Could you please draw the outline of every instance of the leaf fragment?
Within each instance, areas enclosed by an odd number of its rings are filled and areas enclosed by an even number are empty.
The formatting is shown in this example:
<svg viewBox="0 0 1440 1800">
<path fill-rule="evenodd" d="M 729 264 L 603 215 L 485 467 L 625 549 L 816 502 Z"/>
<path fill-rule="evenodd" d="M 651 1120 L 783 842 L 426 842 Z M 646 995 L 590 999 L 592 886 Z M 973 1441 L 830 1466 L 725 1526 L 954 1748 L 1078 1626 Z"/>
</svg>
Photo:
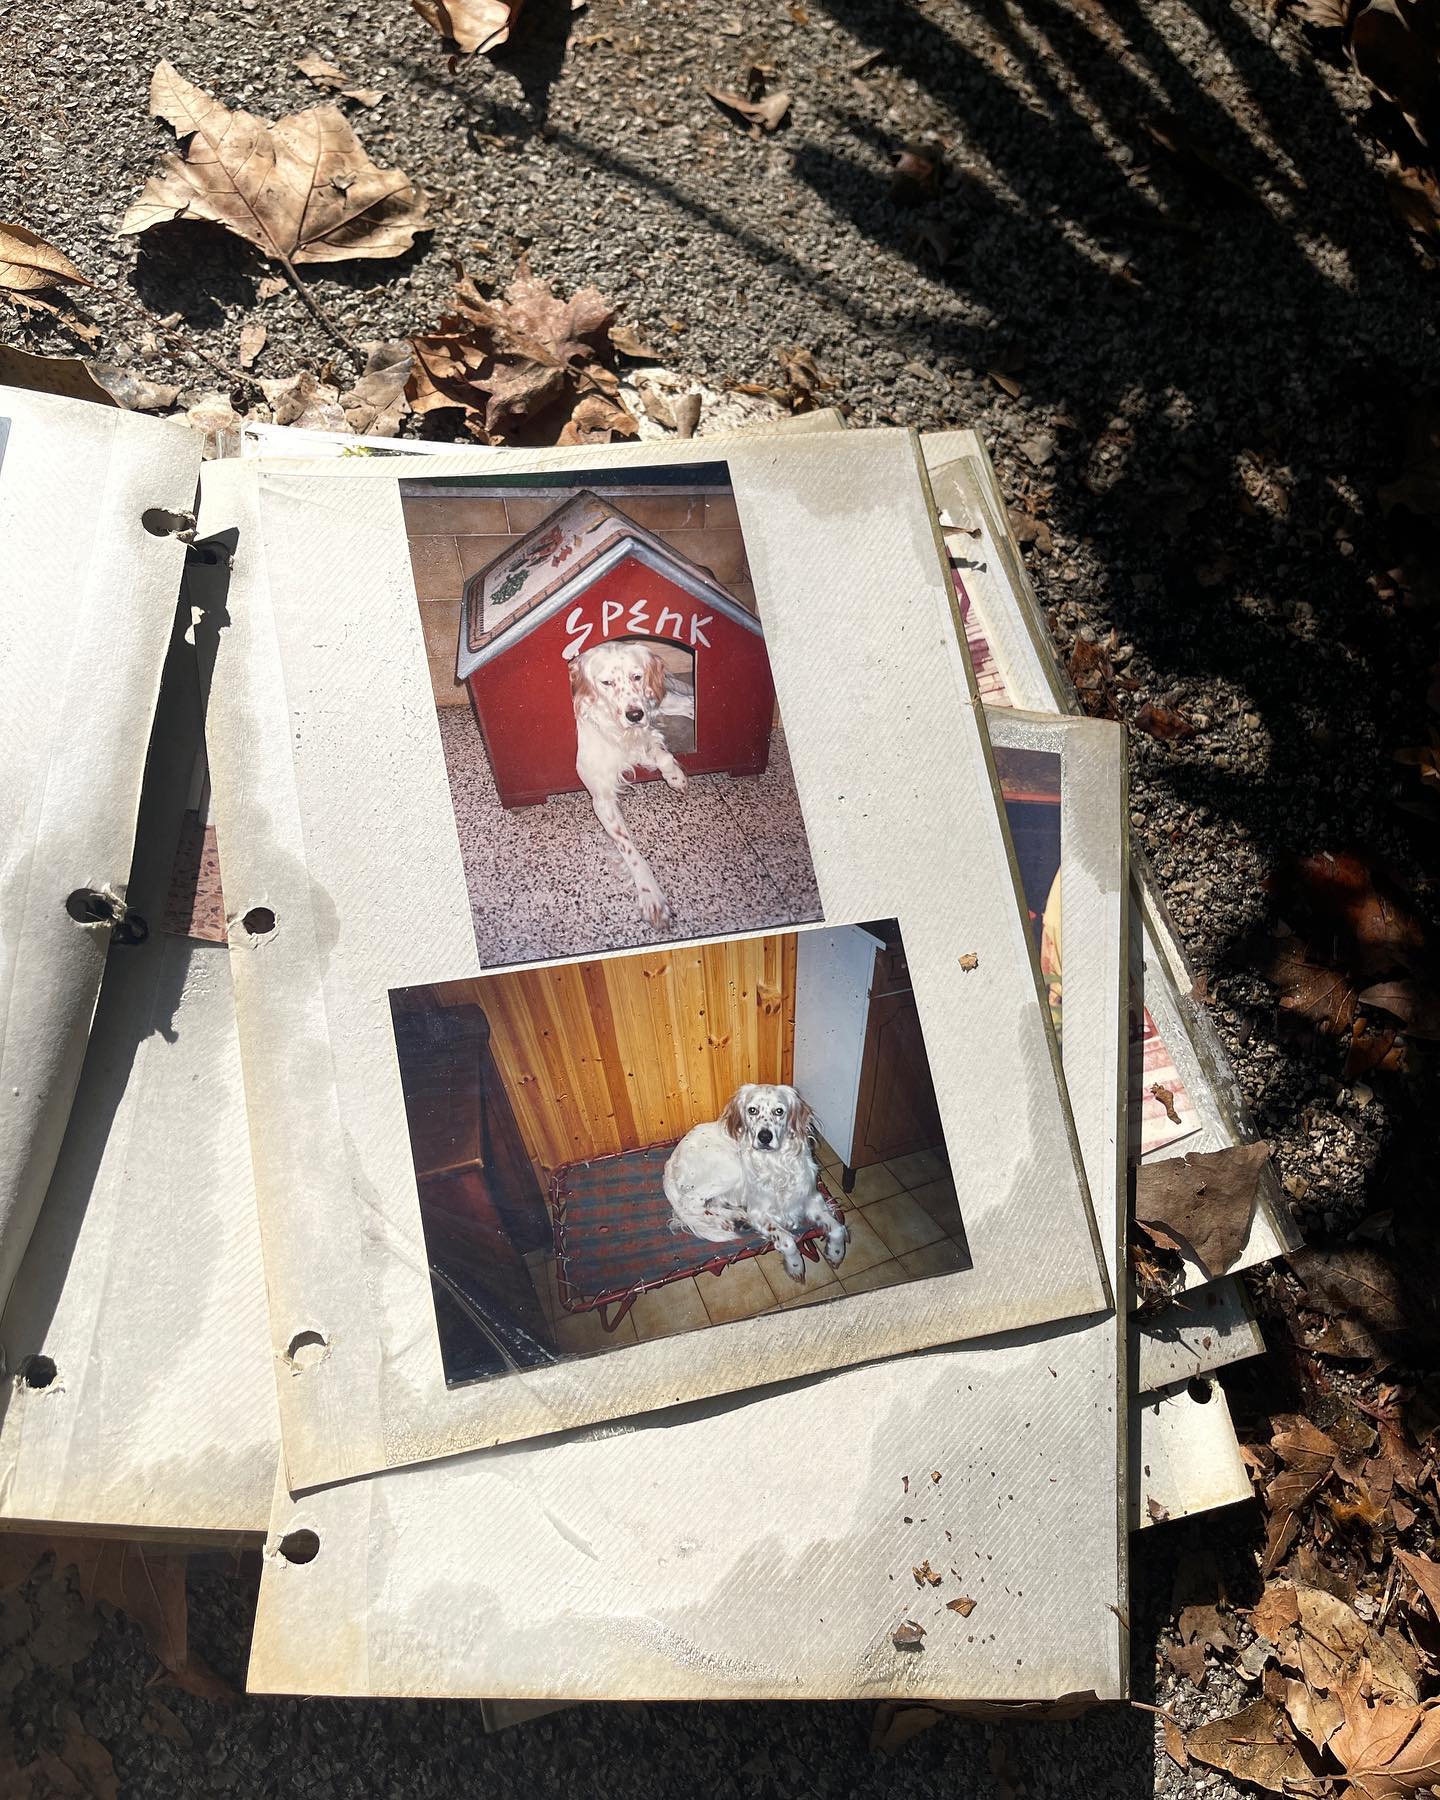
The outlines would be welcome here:
<svg viewBox="0 0 1440 1800">
<path fill-rule="evenodd" d="M 961 1596 L 946 1603 L 947 1609 L 957 1613 L 962 1617 L 968 1618 L 975 1610 L 977 1603 L 973 1598 L 966 1596 Z"/>
<path fill-rule="evenodd" d="M 1284 1714 L 1278 1706 L 1262 1697 L 1235 1715 L 1203 1724 L 1188 1734 L 1184 1743 L 1190 1758 L 1275 1793 L 1285 1793 L 1310 1780 L 1312 1768 L 1302 1748 L 1289 1736 Z"/>
<path fill-rule="evenodd" d="M 789 93 L 778 92 L 753 100 L 733 91 L 706 86 L 704 92 L 723 109 L 735 115 L 758 131 L 771 132 L 778 128 L 790 110 L 793 98 Z"/>
<path fill-rule="evenodd" d="M 1213 1279 L 1235 1264 L 1248 1238 L 1260 1180 L 1269 1160 L 1270 1146 L 1263 1141 L 1205 1153 L 1194 1153 L 1141 1165 L 1136 1172 L 1135 1217 L 1144 1225 L 1156 1227 L 1185 1244 L 1202 1270 Z"/>
<path fill-rule="evenodd" d="M 897 1625 L 891 1635 L 894 1646 L 899 1649 L 923 1649 L 923 1640 L 926 1635 L 924 1627 L 916 1621 L 907 1618 Z"/>
</svg>

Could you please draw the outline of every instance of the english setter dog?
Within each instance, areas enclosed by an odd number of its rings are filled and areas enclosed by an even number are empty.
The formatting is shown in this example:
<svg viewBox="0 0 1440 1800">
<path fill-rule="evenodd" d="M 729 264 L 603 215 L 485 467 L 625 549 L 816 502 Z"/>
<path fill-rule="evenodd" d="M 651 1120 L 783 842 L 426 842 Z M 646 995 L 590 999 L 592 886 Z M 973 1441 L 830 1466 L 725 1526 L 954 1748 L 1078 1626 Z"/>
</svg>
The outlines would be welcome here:
<svg viewBox="0 0 1440 1800">
<path fill-rule="evenodd" d="M 570 661 L 570 681 L 577 731 L 576 771 L 589 793 L 599 822 L 619 849 L 634 882 L 643 919 L 654 927 L 667 923 L 670 909 L 653 873 L 631 837 L 618 801 L 631 771 L 642 768 L 656 769 L 671 788 L 683 793 L 687 777 L 666 744 L 656 721 L 664 712 L 684 712 L 684 702 L 667 697 L 667 671 L 662 659 L 642 642 L 618 640 L 586 650 Z"/>
<path fill-rule="evenodd" d="M 825 1229 L 824 1256 L 836 1268 L 846 1255 L 850 1233 L 818 1186 L 817 1167 L 808 1141 L 812 1111 L 791 1086 L 746 1084 L 735 1093 L 718 1120 L 698 1124 L 676 1145 L 663 1170 L 663 1187 L 678 1227 L 709 1241 L 723 1242 L 754 1230 L 767 1237 L 780 1254 L 787 1274 L 797 1282 L 804 1282 L 807 1263 L 795 1239 L 815 1224 Z"/>
</svg>

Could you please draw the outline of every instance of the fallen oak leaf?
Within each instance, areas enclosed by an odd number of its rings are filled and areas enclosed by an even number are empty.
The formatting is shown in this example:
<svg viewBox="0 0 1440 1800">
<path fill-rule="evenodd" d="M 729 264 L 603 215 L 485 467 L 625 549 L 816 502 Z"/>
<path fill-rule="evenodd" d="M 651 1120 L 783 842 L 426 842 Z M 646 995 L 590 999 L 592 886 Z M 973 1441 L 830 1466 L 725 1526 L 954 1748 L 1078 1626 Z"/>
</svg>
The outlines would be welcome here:
<svg viewBox="0 0 1440 1800">
<path fill-rule="evenodd" d="M 94 286 L 68 257 L 26 227 L 16 223 L 0 223 L 0 289 L 12 294 L 30 294 L 65 285 Z"/>
<path fill-rule="evenodd" d="M 426 229 L 427 197 L 399 170 L 382 170 L 370 160 L 343 114 L 332 104 L 315 106 L 270 123 L 241 110 L 232 111 L 161 60 L 151 82 L 151 113 L 170 122 L 184 147 L 182 155 L 169 154 L 120 222 L 122 235 L 138 235 L 168 220 L 197 219 L 221 225 L 279 264 L 319 322 L 349 351 L 353 349 L 324 315 L 295 271 L 302 264 L 400 256 L 412 247 L 417 232 Z"/>
<path fill-rule="evenodd" d="M 792 103 L 792 96 L 781 91 L 754 101 L 734 92 L 706 86 L 704 92 L 721 108 L 736 115 L 754 128 L 768 132 L 776 130 L 788 113 Z"/>
<path fill-rule="evenodd" d="M 1194 1153 L 1141 1165 L 1136 1172 L 1135 1219 L 1182 1241 L 1204 1273 L 1213 1278 L 1227 1271 L 1238 1258 L 1248 1238 L 1260 1181 L 1269 1159 L 1270 1145 L 1262 1141 L 1205 1153 Z"/>
<path fill-rule="evenodd" d="M 491 52 L 507 42 L 514 22 L 521 9 L 522 0 L 411 0 L 412 8 L 441 37 L 454 43 L 462 54 L 470 55 Z"/>
</svg>

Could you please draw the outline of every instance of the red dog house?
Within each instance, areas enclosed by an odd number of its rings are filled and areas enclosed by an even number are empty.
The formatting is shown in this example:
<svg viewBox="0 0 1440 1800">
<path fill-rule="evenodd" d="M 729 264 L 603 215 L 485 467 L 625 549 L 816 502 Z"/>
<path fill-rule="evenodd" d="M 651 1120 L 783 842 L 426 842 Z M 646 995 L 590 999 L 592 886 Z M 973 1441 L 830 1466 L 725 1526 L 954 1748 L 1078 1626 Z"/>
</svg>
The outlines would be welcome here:
<svg viewBox="0 0 1440 1800">
<path fill-rule="evenodd" d="M 456 678 L 467 686 L 503 806 L 515 808 L 583 787 L 575 770 L 576 736 L 569 673 L 571 659 L 608 640 L 644 641 L 667 666 L 667 694 L 659 722 L 670 748 L 687 773 L 757 774 L 766 768 L 775 694 L 760 622 L 709 573 L 597 496 L 582 490 L 465 584 L 461 613 Z M 646 769 L 636 779 L 654 779 Z"/>
</svg>

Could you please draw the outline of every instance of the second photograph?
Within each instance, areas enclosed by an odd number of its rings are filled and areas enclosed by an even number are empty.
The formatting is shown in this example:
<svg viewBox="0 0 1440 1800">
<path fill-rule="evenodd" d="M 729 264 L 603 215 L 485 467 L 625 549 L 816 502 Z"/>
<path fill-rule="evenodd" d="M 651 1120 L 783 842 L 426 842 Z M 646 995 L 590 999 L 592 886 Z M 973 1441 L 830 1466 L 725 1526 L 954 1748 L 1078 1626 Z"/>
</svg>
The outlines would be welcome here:
<svg viewBox="0 0 1440 1800">
<path fill-rule="evenodd" d="M 396 992 L 390 996 L 443 1363 L 453 1385 L 968 1268 L 970 1263 L 899 927 L 885 920 L 560 965 Z"/>
</svg>

